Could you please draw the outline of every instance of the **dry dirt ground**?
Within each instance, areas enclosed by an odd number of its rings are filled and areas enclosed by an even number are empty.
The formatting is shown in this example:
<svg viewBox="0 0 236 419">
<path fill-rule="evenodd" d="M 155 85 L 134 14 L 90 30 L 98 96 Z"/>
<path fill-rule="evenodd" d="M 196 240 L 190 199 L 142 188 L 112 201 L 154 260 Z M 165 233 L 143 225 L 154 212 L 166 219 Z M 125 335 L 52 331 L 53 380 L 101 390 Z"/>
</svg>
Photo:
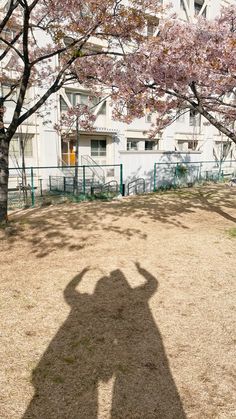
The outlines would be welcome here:
<svg viewBox="0 0 236 419">
<path fill-rule="evenodd" d="M 0 417 L 4 419 L 57 419 L 134 418 L 153 419 L 213 418 L 225 419 L 236 418 L 235 323 L 236 317 L 235 298 L 236 278 L 235 267 L 236 189 L 222 185 L 142 196 L 113 201 L 52 206 L 13 213 L 10 218 L 12 222 L 8 228 L 0 231 L 0 289 L 0 324 L 0 369 Z"/>
</svg>

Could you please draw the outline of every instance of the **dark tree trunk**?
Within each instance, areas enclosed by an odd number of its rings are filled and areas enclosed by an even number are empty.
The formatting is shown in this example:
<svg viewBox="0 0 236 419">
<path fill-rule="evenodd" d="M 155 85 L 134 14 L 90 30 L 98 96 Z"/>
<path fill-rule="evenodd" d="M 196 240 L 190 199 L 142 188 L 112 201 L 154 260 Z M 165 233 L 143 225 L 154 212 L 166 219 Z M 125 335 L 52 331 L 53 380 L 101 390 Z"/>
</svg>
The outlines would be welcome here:
<svg viewBox="0 0 236 419">
<path fill-rule="evenodd" d="M 20 136 L 20 148 L 22 159 L 21 177 L 22 183 L 22 188 L 24 204 L 27 205 L 27 178 L 26 174 L 25 157 L 25 148 L 27 140 L 27 138 L 22 138 L 22 136 Z"/>
<path fill-rule="evenodd" d="M 8 193 L 8 184 L 9 172 L 8 168 L 9 146 L 9 142 L 5 133 L 4 132 L 0 132 L 0 223 L 6 223 L 7 221 L 7 215 Z"/>
<path fill-rule="evenodd" d="M 79 155 L 79 125 L 78 116 L 76 119 L 76 137 L 75 160 L 75 194 L 78 195 L 78 173 Z"/>
<path fill-rule="evenodd" d="M 236 136 L 235 132 L 231 130 L 225 125 L 224 125 L 221 123 L 213 116 L 201 106 L 196 106 L 196 109 L 216 128 L 222 133 L 227 136 L 230 140 L 236 144 Z"/>
</svg>

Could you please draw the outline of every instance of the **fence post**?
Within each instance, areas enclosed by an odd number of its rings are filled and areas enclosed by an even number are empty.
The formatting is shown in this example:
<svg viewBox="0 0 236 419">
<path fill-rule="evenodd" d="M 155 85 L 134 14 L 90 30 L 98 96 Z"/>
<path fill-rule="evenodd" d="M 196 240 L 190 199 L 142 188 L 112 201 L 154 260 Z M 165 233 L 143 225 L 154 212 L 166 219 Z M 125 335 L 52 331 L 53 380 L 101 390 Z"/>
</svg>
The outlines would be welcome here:
<svg viewBox="0 0 236 419">
<path fill-rule="evenodd" d="M 120 194 L 123 195 L 123 164 L 120 164 Z"/>
<path fill-rule="evenodd" d="M 218 180 L 219 182 L 222 177 L 222 162 L 223 162 L 221 158 L 220 157 L 219 170 L 218 176 Z"/>
<path fill-rule="evenodd" d="M 198 179 L 201 183 L 202 177 L 202 163 L 200 163 L 199 168 L 199 179 Z"/>
<path fill-rule="evenodd" d="M 51 175 L 49 175 L 49 189 L 51 192 L 51 185 L 52 187 L 51 182 Z"/>
<path fill-rule="evenodd" d="M 33 167 L 31 167 L 31 203 L 33 208 L 35 204 L 35 199 L 34 184 L 34 178 Z"/>
<path fill-rule="evenodd" d="M 154 184 L 153 191 L 156 192 L 156 170 L 157 172 L 156 168 L 156 164 L 158 163 L 154 163 Z"/>
<path fill-rule="evenodd" d="M 85 171 L 86 167 L 87 166 L 83 165 L 83 193 L 85 198 L 86 192 L 86 184 Z"/>
<path fill-rule="evenodd" d="M 41 178 L 39 179 L 40 187 L 40 196 L 42 197 L 43 196 L 43 192 L 42 183 L 43 179 Z"/>
</svg>

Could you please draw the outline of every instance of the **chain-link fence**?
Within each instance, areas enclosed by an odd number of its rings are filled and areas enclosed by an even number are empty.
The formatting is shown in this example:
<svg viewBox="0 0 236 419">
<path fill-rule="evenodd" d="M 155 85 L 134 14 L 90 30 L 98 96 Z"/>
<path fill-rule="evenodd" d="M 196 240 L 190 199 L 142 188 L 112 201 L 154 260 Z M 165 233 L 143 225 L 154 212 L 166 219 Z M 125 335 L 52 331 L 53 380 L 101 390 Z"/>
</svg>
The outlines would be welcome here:
<svg viewBox="0 0 236 419">
<path fill-rule="evenodd" d="M 236 176 L 236 160 L 223 161 L 205 161 L 191 162 L 187 161 L 175 162 L 159 162 L 154 164 L 154 191 L 180 187 L 189 187 L 195 184 L 210 181 L 218 182 Z"/>
<path fill-rule="evenodd" d="M 109 199 L 121 193 L 122 193 L 123 175 L 122 165 L 117 165 L 87 166 L 82 166 L 39 167 L 13 168 L 9 168 L 8 209 L 30 206 L 41 205 L 48 205 L 52 203 L 68 201 L 76 201 L 98 199 Z"/>
</svg>

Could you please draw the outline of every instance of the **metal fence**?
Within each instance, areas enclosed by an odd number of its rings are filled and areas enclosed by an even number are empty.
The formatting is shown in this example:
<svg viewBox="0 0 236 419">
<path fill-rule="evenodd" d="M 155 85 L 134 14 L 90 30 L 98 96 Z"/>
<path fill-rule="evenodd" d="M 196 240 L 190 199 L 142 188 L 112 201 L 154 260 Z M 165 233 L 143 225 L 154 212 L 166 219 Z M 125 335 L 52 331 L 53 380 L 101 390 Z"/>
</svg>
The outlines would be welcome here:
<svg viewBox="0 0 236 419">
<path fill-rule="evenodd" d="M 145 193 L 145 179 L 143 178 L 137 178 L 128 183 L 127 188 L 127 195 L 136 195 Z"/>
<path fill-rule="evenodd" d="M 97 174 L 97 166 L 88 165 L 78 166 L 59 166 L 37 167 L 26 167 L 24 171 L 20 168 L 9 168 L 8 209 L 30 206 L 33 207 L 39 204 L 47 205 L 56 202 L 63 202 L 67 200 L 74 201 L 81 201 L 87 199 L 108 199 L 122 192 L 123 182 L 123 168 L 121 164 L 117 165 L 101 165 L 104 175 L 102 179 Z"/>
<path fill-rule="evenodd" d="M 37 205 L 48 205 L 55 202 L 74 201 L 76 202 L 88 199 L 109 199 L 119 194 L 123 195 L 125 190 L 123 180 L 123 164 L 117 164 L 115 165 L 101 165 L 102 174 L 97 172 L 97 165 L 70 166 L 26 167 L 24 172 L 19 168 L 9 168 L 9 175 L 8 204 L 9 209 L 29 206 L 33 207 Z M 150 189 L 154 191 L 182 187 L 187 187 L 207 181 L 222 181 L 236 177 L 236 160 L 220 161 L 205 161 L 191 162 L 187 161 L 169 162 L 158 162 L 154 164 L 153 187 Z M 146 181 L 142 178 L 137 178 L 128 183 L 126 194 L 133 194 L 144 193 L 146 189 Z"/>
<path fill-rule="evenodd" d="M 236 160 L 226 160 L 224 161 L 205 161 L 191 162 L 187 161 L 175 162 L 159 162 L 154 164 L 154 191 L 180 187 L 188 187 L 204 182 L 209 181 L 218 182 L 236 176 Z"/>
</svg>

